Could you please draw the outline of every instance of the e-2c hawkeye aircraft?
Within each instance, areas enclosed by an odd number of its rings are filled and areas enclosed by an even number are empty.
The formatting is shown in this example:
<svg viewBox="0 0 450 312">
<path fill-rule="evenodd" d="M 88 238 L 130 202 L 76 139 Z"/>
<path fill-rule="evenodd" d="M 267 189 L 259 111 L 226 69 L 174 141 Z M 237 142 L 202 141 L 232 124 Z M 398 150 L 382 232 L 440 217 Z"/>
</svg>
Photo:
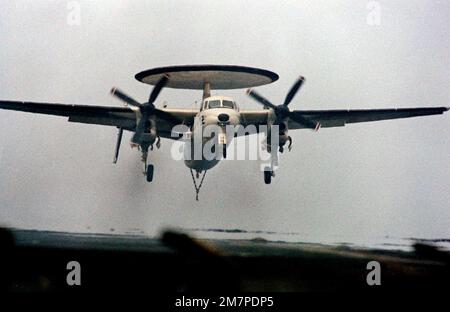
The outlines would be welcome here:
<svg viewBox="0 0 450 312">
<path fill-rule="evenodd" d="M 285 144 L 289 141 L 289 148 L 292 142 L 287 130 L 304 129 L 317 130 L 321 127 L 340 127 L 350 123 L 354 123 L 440 114 L 448 110 L 448 107 L 432 107 L 389 109 L 327 110 L 290 110 L 288 106 L 304 82 L 304 77 L 299 77 L 287 94 L 282 104 L 276 105 L 253 90 L 248 89 L 246 93 L 264 107 L 259 110 L 240 110 L 233 99 L 225 96 L 211 96 L 211 90 L 216 90 L 250 88 L 274 82 L 279 78 L 276 73 L 266 70 L 241 66 L 223 65 L 191 65 L 154 68 L 134 75 L 137 80 L 154 86 L 147 102 L 140 103 L 116 88 L 111 89 L 112 94 L 127 104 L 123 107 L 10 101 L 0 101 L 0 108 L 4 109 L 61 116 L 68 117 L 68 121 L 82 123 L 112 126 L 119 128 L 113 163 L 117 163 L 123 130 L 134 131 L 131 142 L 132 146 L 138 147 L 142 153 L 142 161 L 144 165 L 144 173 L 148 182 L 153 180 L 154 166 L 147 163 L 148 150 L 153 150 L 154 143 L 159 149 L 161 138 L 178 140 L 184 137 L 181 133 L 175 136 L 172 130 L 179 125 L 185 125 L 193 134 L 210 125 L 222 127 L 229 125 L 246 127 L 250 125 L 259 126 L 264 125 L 270 130 L 272 126 L 278 126 L 278 152 L 283 152 Z M 183 89 L 196 89 L 203 90 L 202 105 L 198 109 L 160 108 L 155 107 L 155 101 L 164 87 Z M 190 169 L 197 196 L 206 172 L 217 164 L 220 159 L 194 159 L 190 157 L 184 160 L 186 165 Z M 264 182 L 269 185 L 274 174 L 273 163 L 264 169 Z M 220 143 L 222 147 L 222 157 L 226 157 L 226 147 L 231 143 L 224 138 Z M 195 135 L 191 135 L 189 140 L 194 144 Z M 196 181 L 204 173 L 198 186 Z M 269 141 L 271 136 L 266 133 Z M 207 141 L 203 138 L 202 145 Z M 267 141 L 267 146 L 273 146 Z"/>
</svg>

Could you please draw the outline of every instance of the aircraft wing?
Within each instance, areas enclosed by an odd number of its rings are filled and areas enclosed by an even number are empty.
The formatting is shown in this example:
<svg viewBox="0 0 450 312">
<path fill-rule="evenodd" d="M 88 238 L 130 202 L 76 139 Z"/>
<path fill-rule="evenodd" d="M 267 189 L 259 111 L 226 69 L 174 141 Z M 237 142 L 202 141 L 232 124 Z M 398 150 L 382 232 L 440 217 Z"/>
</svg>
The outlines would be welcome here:
<svg viewBox="0 0 450 312">
<path fill-rule="evenodd" d="M 267 125 L 270 110 L 269 112 L 268 108 L 263 110 L 244 110 L 240 111 L 241 118 L 242 120 L 242 124 L 245 126 L 253 125 L 257 126 L 262 125 Z"/>
<path fill-rule="evenodd" d="M 292 113 L 297 114 L 315 123 L 320 123 L 320 127 L 339 127 L 344 126 L 349 123 L 353 123 L 377 121 L 384 120 L 415 117 L 431 115 L 442 114 L 450 108 L 447 107 L 431 107 L 427 108 L 410 108 L 388 109 L 366 109 L 344 110 L 297 110 Z M 289 129 L 296 129 L 307 128 L 302 124 L 300 124 L 290 119 L 289 122 Z"/>
<path fill-rule="evenodd" d="M 34 113 L 61 116 L 68 117 L 68 121 L 75 122 L 103 125 L 121 127 L 127 129 L 133 129 L 135 126 L 135 113 L 130 109 L 126 107 L 116 107 L 100 106 L 68 104 L 45 103 L 10 101 L 0 101 L 0 108 L 3 109 L 11 110 Z"/>
<path fill-rule="evenodd" d="M 72 122 L 112 126 L 123 128 L 127 130 L 134 131 L 136 126 L 136 115 L 134 111 L 127 107 L 99 106 L 71 104 L 45 103 L 10 101 L 0 101 L 0 109 L 4 109 L 11 110 L 34 113 L 68 117 L 68 121 Z M 183 123 L 189 125 L 193 122 L 195 116 L 198 111 L 194 110 L 174 109 L 155 109 L 154 112 L 158 134 L 162 137 L 171 138 L 171 130 L 175 125 Z"/>
<path fill-rule="evenodd" d="M 158 135 L 164 138 L 172 139 L 177 140 L 183 136 L 181 135 L 172 138 L 172 128 L 177 125 L 182 124 L 188 126 L 193 125 L 195 116 L 199 113 L 199 109 L 178 109 L 158 109 L 159 115 L 164 114 L 165 119 L 161 116 L 156 115 L 156 124 Z"/>
</svg>

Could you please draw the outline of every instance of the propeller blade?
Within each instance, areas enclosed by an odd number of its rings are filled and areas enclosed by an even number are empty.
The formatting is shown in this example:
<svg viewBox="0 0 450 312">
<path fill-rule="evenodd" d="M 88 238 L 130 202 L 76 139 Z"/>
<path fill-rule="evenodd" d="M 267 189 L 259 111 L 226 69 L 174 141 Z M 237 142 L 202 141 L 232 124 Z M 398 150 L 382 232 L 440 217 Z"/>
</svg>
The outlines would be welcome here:
<svg viewBox="0 0 450 312">
<path fill-rule="evenodd" d="M 140 120 L 137 126 L 134 134 L 132 138 L 132 142 L 139 144 L 141 141 L 141 137 L 144 132 L 145 132 L 145 128 L 147 124 L 148 120 L 149 114 L 146 110 L 142 115 Z"/>
<path fill-rule="evenodd" d="M 115 87 L 111 89 L 111 94 L 115 96 L 128 104 L 132 106 L 139 107 L 143 106 L 138 102 L 124 93 Z"/>
<path fill-rule="evenodd" d="M 115 150 L 115 154 L 113 162 L 114 164 L 117 163 L 118 158 L 119 154 L 120 147 L 123 133 L 123 128 L 119 128 L 119 130 L 116 145 Z"/>
<path fill-rule="evenodd" d="M 152 91 L 149 97 L 149 103 L 153 104 L 156 99 L 161 91 L 167 84 L 169 80 L 168 76 L 167 75 L 163 75 L 161 79 L 157 82 Z"/>
<path fill-rule="evenodd" d="M 258 102 L 273 109 L 277 109 L 275 108 L 277 107 L 268 100 L 260 95 L 255 91 L 251 90 L 253 89 L 248 89 L 247 92 L 247 94 Z"/>
<path fill-rule="evenodd" d="M 291 88 L 286 97 L 283 105 L 286 106 L 288 106 L 302 85 L 305 79 L 304 79 L 301 75 Z"/>
<path fill-rule="evenodd" d="M 290 112 L 288 116 L 289 116 L 289 118 L 297 122 L 298 123 L 303 125 L 310 129 L 316 130 L 317 132 L 319 124 L 319 123 L 307 119 L 301 115 L 294 112 Z"/>
</svg>

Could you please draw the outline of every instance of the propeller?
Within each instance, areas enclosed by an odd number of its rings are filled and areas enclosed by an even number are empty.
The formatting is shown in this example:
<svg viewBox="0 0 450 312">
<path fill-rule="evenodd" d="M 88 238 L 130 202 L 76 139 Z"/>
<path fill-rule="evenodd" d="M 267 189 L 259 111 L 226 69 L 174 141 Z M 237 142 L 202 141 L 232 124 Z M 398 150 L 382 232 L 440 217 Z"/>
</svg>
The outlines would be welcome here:
<svg viewBox="0 0 450 312">
<path fill-rule="evenodd" d="M 112 94 L 137 110 L 139 110 L 141 114 L 141 117 L 136 127 L 135 132 L 132 138 L 132 142 L 139 144 L 142 142 L 142 136 L 145 132 L 148 127 L 149 119 L 153 112 L 155 108 L 154 102 L 160 93 L 162 89 L 166 86 L 169 80 L 168 75 L 163 75 L 160 79 L 155 85 L 151 93 L 150 93 L 148 102 L 144 103 L 140 103 L 135 100 L 127 95 L 123 92 L 116 88 L 111 89 Z"/>
<path fill-rule="evenodd" d="M 287 117 L 308 128 L 312 129 L 317 130 L 318 124 L 312 121 L 307 119 L 301 115 L 296 113 L 289 110 L 288 106 L 297 93 L 305 80 L 301 75 L 296 81 L 287 94 L 283 103 L 279 105 L 275 105 L 252 89 L 247 89 L 247 94 L 261 104 L 265 106 L 273 109 L 277 117 L 277 119 L 281 120 Z"/>
</svg>

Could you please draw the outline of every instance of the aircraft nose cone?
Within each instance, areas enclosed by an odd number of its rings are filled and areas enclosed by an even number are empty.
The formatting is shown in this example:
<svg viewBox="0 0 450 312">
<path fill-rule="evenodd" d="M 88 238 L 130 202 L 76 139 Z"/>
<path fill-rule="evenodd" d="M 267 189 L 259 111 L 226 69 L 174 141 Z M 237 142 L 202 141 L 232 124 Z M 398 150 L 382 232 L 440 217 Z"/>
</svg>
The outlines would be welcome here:
<svg viewBox="0 0 450 312">
<path fill-rule="evenodd" d="M 222 113 L 218 115 L 218 120 L 221 122 L 228 122 L 230 117 L 229 116 L 228 114 Z"/>
</svg>

